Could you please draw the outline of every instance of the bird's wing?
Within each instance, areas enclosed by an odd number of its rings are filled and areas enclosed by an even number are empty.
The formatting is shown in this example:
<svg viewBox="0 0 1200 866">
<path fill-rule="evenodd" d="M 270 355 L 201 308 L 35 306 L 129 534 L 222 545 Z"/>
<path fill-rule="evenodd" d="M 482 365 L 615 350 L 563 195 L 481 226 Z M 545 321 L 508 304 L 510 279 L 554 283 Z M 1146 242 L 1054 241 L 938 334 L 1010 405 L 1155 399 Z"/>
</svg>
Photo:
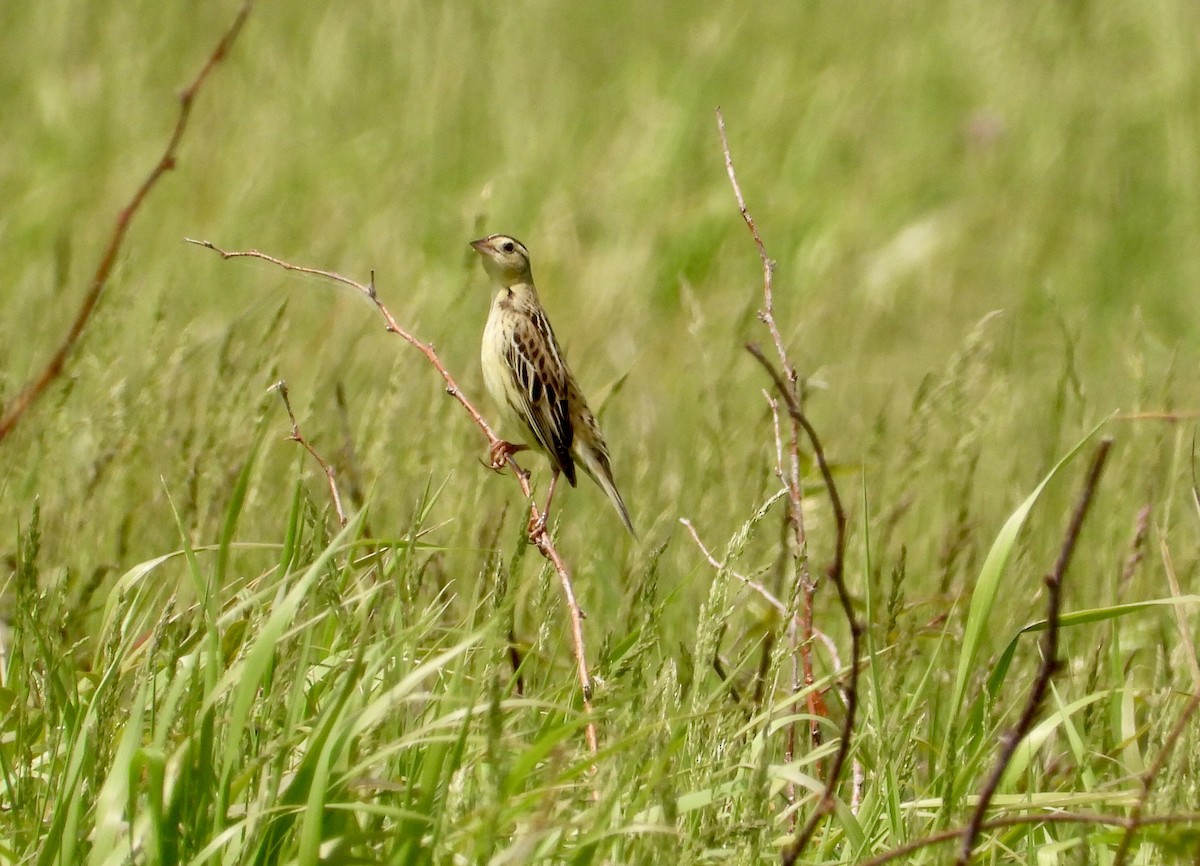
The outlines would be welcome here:
<svg viewBox="0 0 1200 866">
<path fill-rule="evenodd" d="M 520 317 L 507 350 L 506 359 L 514 378 L 513 408 L 529 427 L 531 432 L 556 467 L 565 475 L 572 486 L 576 483 L 575 467 L 571 452 L 574 435 L 569 405 L 573 382 L 548 321 L 541 309 L 536 309 L 527 316 Z"/>
</svg>

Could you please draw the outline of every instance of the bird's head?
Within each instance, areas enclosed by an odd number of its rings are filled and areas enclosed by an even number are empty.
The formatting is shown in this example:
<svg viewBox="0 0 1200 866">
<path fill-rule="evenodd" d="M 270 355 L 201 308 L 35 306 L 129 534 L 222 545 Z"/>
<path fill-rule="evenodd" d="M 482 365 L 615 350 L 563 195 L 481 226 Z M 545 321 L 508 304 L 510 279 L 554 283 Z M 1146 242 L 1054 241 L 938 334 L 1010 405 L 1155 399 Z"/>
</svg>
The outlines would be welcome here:
<svg viewBox="0 0 1200 866">
<path fill-rule="evenodd" d="M 470 246 L 480 254 L 485 271 L 497 282 L 505 286 L 510 286 L 521 283 L 531 284 L 532 280 L 529 253 L 523 244 L 512 237 L 500 234 L 493 234 L 481 239 L 470 242 Z"/>
</svg>

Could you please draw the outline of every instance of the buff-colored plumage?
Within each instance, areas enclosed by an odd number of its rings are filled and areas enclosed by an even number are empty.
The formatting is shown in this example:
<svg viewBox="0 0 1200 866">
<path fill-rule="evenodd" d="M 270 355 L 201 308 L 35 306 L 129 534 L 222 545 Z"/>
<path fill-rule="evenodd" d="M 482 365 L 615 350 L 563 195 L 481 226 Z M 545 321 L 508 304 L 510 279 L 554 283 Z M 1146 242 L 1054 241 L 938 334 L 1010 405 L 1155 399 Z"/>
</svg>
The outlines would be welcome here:
<svg viewBox="0 0 1200 866">
<path fill-rule="evenodd" d="M 534 445 L 548 456 L 552 467 L 551 495 L 559 473 L 574 487 L 579 466 L 604 490 L 629 532 L 636 535 L 624 503 L 614 483 L 606 444 L 599 426 L 565 360 L 534 286 L 528 250 L 518 241 L 505 235 L 494 235 L 471 242 L 492 280 L 495 293 L 483 338 L 481 359 L 486 387 L 498 404 L 530 437 Z"/>
</svg>

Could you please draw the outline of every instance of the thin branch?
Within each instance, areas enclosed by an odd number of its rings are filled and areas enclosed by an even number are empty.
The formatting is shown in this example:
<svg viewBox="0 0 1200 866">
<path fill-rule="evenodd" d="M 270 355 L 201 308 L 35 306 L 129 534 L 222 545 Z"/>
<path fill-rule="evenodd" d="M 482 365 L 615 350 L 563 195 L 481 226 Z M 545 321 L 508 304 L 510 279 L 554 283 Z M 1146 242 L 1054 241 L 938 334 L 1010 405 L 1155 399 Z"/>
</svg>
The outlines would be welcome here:
<svg viewBox="0 0 1200 866">
<path fill-rule="evenodd" d="M 1017 724 L 1003 735 L 1001 752 L 982 790 L 968 826 L 963 830 L 961 847 L 956 862 L 960 866 L 968 865 L 984 822 L 984 816 L 1017 748 L 1032 728 L 1052 679 L 1060 664 L 1058 656 L 1059 621 L 1062 593 L 1062 582 L 1073 555 L 1080 532 L 1113 442 L 1112 438 L 1105 438 L 1098 445 L 1052 572 L 1046 576 L 1048 614 L 1040 667 Z"/>
<path fill-rule="evenodd" d="M 717 560 L 700 538 L 692 522 L 686 518 L 680 518 L 679 522 L 684 526 L 708 563 L 718 572 L 725 571 L 761 597 L 782 617 L 788 619 L 787 633 L 790 639 L 793 654 L 797 652 L 798 634 L 803 626 L 799 615 L 789 612 L 788 607 L 763 584 L 747 576 L 728 568 Z M 836 644 L 829 635 L 819 629 L 812 628 L 812 637 L 822 642 L 829 655 L 833 671 L 842 670 L 842 661 Z M 854 765 L 855 795 L 852 799 L 856 815 L 857 804 L 861 797 L 864 773 L 860 763 L 856 759 Z M 824 702 L 817 696 L 823 715 L 827 717 Z M 760 670 L 760 680 L 766 673 Z M 794 794 L 788 800 L 794 802 Z M 843 690 L 843 701 L 847 699 Z M 764 667 L 767 661 L 764 654 Z"/>
<path fill-rule="evenodd" d="M 679 522 L 687 529 L 695 543 L 709 564 L 718 571 L 724 571 L 760 596 L 783 617 L 789 617 L 791 624 L 788 629 L 794 630 L 797 624 L 797 619 L 794 615 L 790 616 L 786 605 L 763 584 L 747 576 L 728 568 L 717 560 L 699 537 L 694 525 L 688 518 L 680 518 Z"/>
<path fill-rule="evenodd" d="M 847 518 L 827 459 L 819 435 L 800 408 L 796 396 L 783 377 L 755 343 L 745 347 L 762 365 L 775 384 L 793 421 L 803 430 L 809 441 L 834 514 L 835 536 L 833 558 L 826 573 L 834 585 L 851 634 L 851 660 L 849 668 L 849 681 L 844 691 L 845 716 L 840 735 L 839 746 L 824 791 L 816 808 L 792 841 L 782 852 L 783 866 L 792 866 L 808 845 L 820 822 L 834 807 L 834 789 L 844 768 L 848 756 L 858 706 L 858 673 L 863 627 L 854 612 L 853 603 L 844 576 Z"/>
<path fill-rule="evenodd" d="M 276 390 L 280 395 L 291 424 L 291 433 L 287 438 L 291 441 L 299 443 L 316 461 L 321 468 L 326 477 L 337 516 L 340 526 L 344 528 L 348 523 L 337 486 L 334 472 L 330 465 L 326 462 L 302 434 L 290 403 L 288 387 L 285 380 L 280 380 L 268 390 Z"/>
<path fill-rule="evenodd" d="M 814 626 L 813 607 L 816 587 L 809 575 L 804 547 L 803 502 L 800 476 L 798 428 L 794 421 L 790 424 L 789 471 L 784 468 L 784 455 L 778 403 L 764 388 L 763 394 L 771 411 L 776 460 L 776 476 L 783 485 L 789 501 L 785 530 L 790 527 L 794 541 L 802 614 L 798 619 L 799 631 L 789 630 L 792 652 L 792 694 L 798 693 L 802 686 L 811 686 L 815 680 L 810 649 L 811 640 L 816 630 Z M 810 689 L 806 695 L 810 718 L 809 727 L 809 740 L 813 747 L 820 746 L 822 734 L 819 718 L 828 718 L 828 710 L 816 689 Z M 791 723 L 788 728 L 785 744 L 784 761 L 789 764 L 794 758 L 797 724 Z M 789 802 L 795 802 L 795 782 L 788 781 L 787 788 Z M 798 638 L 803 635 L 803 644 Z M 783 540 L 786 550 L 786 536 Z"/>
<path fill-rule="evenodd" d="M 790 618 L 789 631 L 795 631 L 801 623 L 797 614 L 789 614 L 788 607 L 761 582 L 728 568 L 719 562 L 699 537 L 694 525 L 689 518 L 680 518 L 679 522 L 686 528 L 707 562 L 717 571 L 723 570 L 760 596 L 784 618 Z M 822 642 L 830 656 L 834 670 L 840 670 L 842 665 L 839 652 L 835 643 L 827 634 L 818 629 L 814 629 L 813 637 Z"/>
<path fill-rule="evenodd" d="M 756 225 L 748 210 L 739 184 L 736 177 L 722 112 L 718 106 L 716 113 L 725 166 L 741 215 L 751 233 L 762 264 L 764 283 L 763 287 L 765 303 L 764 308 L 760 313 L 760 319 L 767 325 L 789 385 L 794 389 L 797 381 L 797 375 L 790 361 L 774 316 L 773 297 L 773 276 L 775 264 L 769 257 Z"/>
<path fill-rule="evenodd" d="M 801 634 L 798 643 L 793 633 L 793 644 L 798 645 L 799 653 L 792 656 L 794 691 L 799 691 L 801 681 L 807 688 L 815 681 L 811 651 L 814 623 L 813 613 L 816 585 L 809 572 L 800 465 L 800 429 L 793 418 L 789 432 L 786 468 L 778 423 L 774 427 L 777 455 L 777 474 L 786 487 L 789 498 L 787 517 L 792 536 L 792 553 L 801 612 Z M 772 339 L 792 397 L 799 404 L 798 376 L 787 352 L 774 315 L 773 290 L 774 262 L 769 256 L 756 224 L 749 212 L 736 175 L 722 112 L 717 107 L 716 116 L 725 167 L 743 220 L 752 236 L 762 266 L 764 305 L 758 316 L 767 327 Z M 810 689 L 807 694 L 808 709 L 812 719 L 809 726 L 809 740 L 813 747 L 819 746 L 822 734 L 818 718 L 827 717 L 828 713 L 818 692 Z M 785 749 L 785 760 L 792 761 L 795 739 L 795 726 L 789 724 Z M 772 405 L 773 419 L 777 420 L 776 407 Z"/>
<path fill-rule="evenodd" d="M 1028 825 L 1057 824 L 1078 824 L 1108 827 L 1129 827 L 1128 819 L 1110 815 L 1089 813 L 1063 813 L 1006 816 L 985 821 L 982 829 L 989 830 Z M 956 828 L 935 833 L 909 842 L 862 862 L 858 866 L 878 866 L 907 857 L 919 850 L 952 841 L 962 836 L 965 828 Z M 1200 824 L 1200 812 L 1191 812 L 1144 818 L 1139 826 L 1186 824 Z"/>
<path fill-rule="evenodd" d="M 8 406 L 0 408 L 0 442 L 9 435 L 30 407 L 62 373 L 71 354 L 78 344 L 97 307 L 129 228 L 142 203 L 164 174 L 176 167 L 177 151 L 188 124 L 195 98 L 213 70 L 226 56 L 243 27 L 254 1 L 245 0 L 234 19 L 192 81 L 180 94 L 177 118 L 165 149 L 157 162 L 118 215 L 111 236 L 73 321 L 65 337 L 40 373 L 26 384 Z"/>
<path fill-rule="evenodd" d="M 214 251 L 224 259 L 243 258 L 261 259 L 286 270 L 322 277 L 356 289 L 372 302 L 386 323 L 386 330 L 399 336 L 424 354 L 445 382 L 447 393 L 459 403 L 483 433 L 492 447 L 503 443 L 481 414 L 465 395 L 432 346 L 401 327 L 377 294 L 373 272 L 370 281 L 365 284 L 328 270 L 299 266 L 257 250 L 227 251 L 206 240 L 184 238 L 187 242 Z M 552 564 L 558 576 L 570 614 L 573 646 L 584 709 L 588 717 L 585 734 L 589 749 L 593 755 L 598 754 L 598 737 L 592 715 L 592 688 L 586 660 L 586 651 L 582 627 L 583 613 L 576 600 L 567 566 L 555 546 L 548 527 L 540 519 L 541 515 L 534 501 L 529 473 L 520 467 L 512 453 L 505 453 L 505 463 L 491 467 L 500 470 L 506 465 L 510 467 L 529 506 L 530 526 L 534 528 L 530 539 L 545 559 Z"/>
<path fill-rule="evenodd" d="M 438 356 L 433 346 L 420 340 L 400 325 L 377 295 L 373 271 L 370 282 L 364 284 L 332 271 L 295 265 L 258 250 L 230 251 L 219 248 L 210 241 L 185 238 L 186 242 L 212 250 L 226 260 L 236 258 L 255 258 L 269 262 L 285 270 L 325 278 L 356 289 L 372 302 L 385 321 L 387 331 L 396 334 L 423 353 L 434 366 L 445 382 L 448 393 L 460 403 L 488 439 L 490 445 L 501 441 L 481 414 L 465 396 Z M 536 508 L 531 504 L 531 512 L 536 516 Z M 508 462 L 516 468 L 516 463 L 510 458 Z M 532 495 L 526 489 L 526 496 Z"/>
<path fill-rule="evenodd" d="M 1146 420 L 1158 420 L 1172 423 L 1200 418 L 1200 410 L 1186 410 L 1174 412 L 1148 412 L 1120 413 L 1113 416 L 1113 420 L 1135 421 Z"/>
<path fill-rule="evenodd" d="M 1141 791 L 1124 825 L 1125 831 L 1112 862 L 1114 866 L 1123 866 L 1128 856 L 1133 837 L 1137 830 L 1152 821 L 1141 817 L 1155 781 L 1162 771 L 1168 758 L 1173 751 L 1189 720 L 1200 705 L 1200 690 L 1196 690 L 1176 721 L 1160 749 L 1153 763 L 1140 777 Z"/>
</svg>

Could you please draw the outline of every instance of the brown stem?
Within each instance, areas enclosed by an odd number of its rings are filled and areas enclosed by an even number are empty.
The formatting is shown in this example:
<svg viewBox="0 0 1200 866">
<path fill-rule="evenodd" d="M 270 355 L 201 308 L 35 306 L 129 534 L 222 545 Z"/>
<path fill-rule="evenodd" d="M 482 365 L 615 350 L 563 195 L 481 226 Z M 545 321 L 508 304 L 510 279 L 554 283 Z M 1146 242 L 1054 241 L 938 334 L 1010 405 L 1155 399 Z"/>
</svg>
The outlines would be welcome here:
<svg viewBox="0 0 1200 866">
<path fill-rule="evenodd" d="M 1113 442 L 1112 438 L 1105 438 L 1098 445 L 1052 572 L 1046 576 L 1048 614 L 1040 667 L 1017 724 L 1002 736 L 1001 752 L 982 790 L 968 826 L 963 830 L 961 847 L 955 863 L 965 866 L 972 857 L 975 845 L 984 823 L 984 816 L 1017 748 L 1032 728 L 1051 680 L 1060 664 L 1058 657 L 1059 617 L 1061 608 L 1062 582 L 1074 551 L 1078 537 Z"/>
<path fill-rule="evenodd" d="M 1129 819 L 1103 814 L 1058 812 L 1042 814 L 1006 816 L 985 821 L 982 828 L 988 830 L 1027 825 L 1058 824 L 1078 824 L 1098 826 L 1129 827 Z M 935 833 L 909 842 L 862 862 L 857 866 L 878 866 L 907 857 L 924 848 L 952 841 L 962 836 L 965 828 L 956 828 Z M 1200 813 L 1193 812 L 1143 818 L 1139 826 L 1185 824 L 1200 824 Z"/>
<path fill-rule="evenodd" d="M 25 385 L 9 405 L 0 409 L 0 442 L 9 435 L 30 407 L 62 373 L 72 352 L 78 344 L 97 307 L 129 228 L 142 203 L 164 174 L 175 167 L 177 150 L 188 124 L 195 98 L 215 66 L 224 59 L 241 30 L 253 4 L 253 0 L 246 0 L 230 25 L 197 74 L 179 96 L 179 109 L 175 124 L 163 153 L 122 210 L 118 213 L 112 234 L 68 332 L 43 369 Z"/>
<path fill-rule="evenodd" d="M 858 665 L 863 627 L 854 612 L 853 603 L 844 576 L 847 518 L 822 443 L 815 429 L 801 410 L 794 392 L 779 372 L 756 344 L 750 343 L 746 348 L 764 368 L 776 386 L 794 423 L 803 430 L 813 448 L 813 454 L 824 483 L 835 521 L 835 539 L 833 557 L 826 573 L 835 587 L 843 613 L 849 626 L 851 638 L 851 658 L 848 683 L 844 691 L 845 717 L 840 733 L 839 744 L 821 799 L 807 821 L 784 850 L 781 858 L 784 866 L 792 866 L 810 842 L 820 822 L 834 807 L 834 791 L 847 760 L 856 717 L 858 701 Z"/>
<path fill-rule="evenodd" d="M 290 403 L 288 388 L 286 381 L 280 380 L 270 389 L 277 391 L 280 395 L 291 424 L 291 432 L 288 439 L 301 445 L 316 461 L 321 468 L 326 477 L 337 516 L 340 526 L 344 528 L 348 523 L 336 482 L 334 471 L 302 434 Z"/>
<path fill-rule="evenodd" d="M 763 275 L 764 308 L 760 314 L 760 318 L 768 327 L 787 381 L 794 393 L 797 380 L 797 374 L 790 361 L 774 316 L 773 299 L 773 276 L 775 264 L 769 257 L 755 223 L 747 208 L 745 200 L 736 177 L 721 108 L 716 108 L 716 114 L 725 166 L 742 217 L 751 233 L 762 264 Z"/>
</svg>

